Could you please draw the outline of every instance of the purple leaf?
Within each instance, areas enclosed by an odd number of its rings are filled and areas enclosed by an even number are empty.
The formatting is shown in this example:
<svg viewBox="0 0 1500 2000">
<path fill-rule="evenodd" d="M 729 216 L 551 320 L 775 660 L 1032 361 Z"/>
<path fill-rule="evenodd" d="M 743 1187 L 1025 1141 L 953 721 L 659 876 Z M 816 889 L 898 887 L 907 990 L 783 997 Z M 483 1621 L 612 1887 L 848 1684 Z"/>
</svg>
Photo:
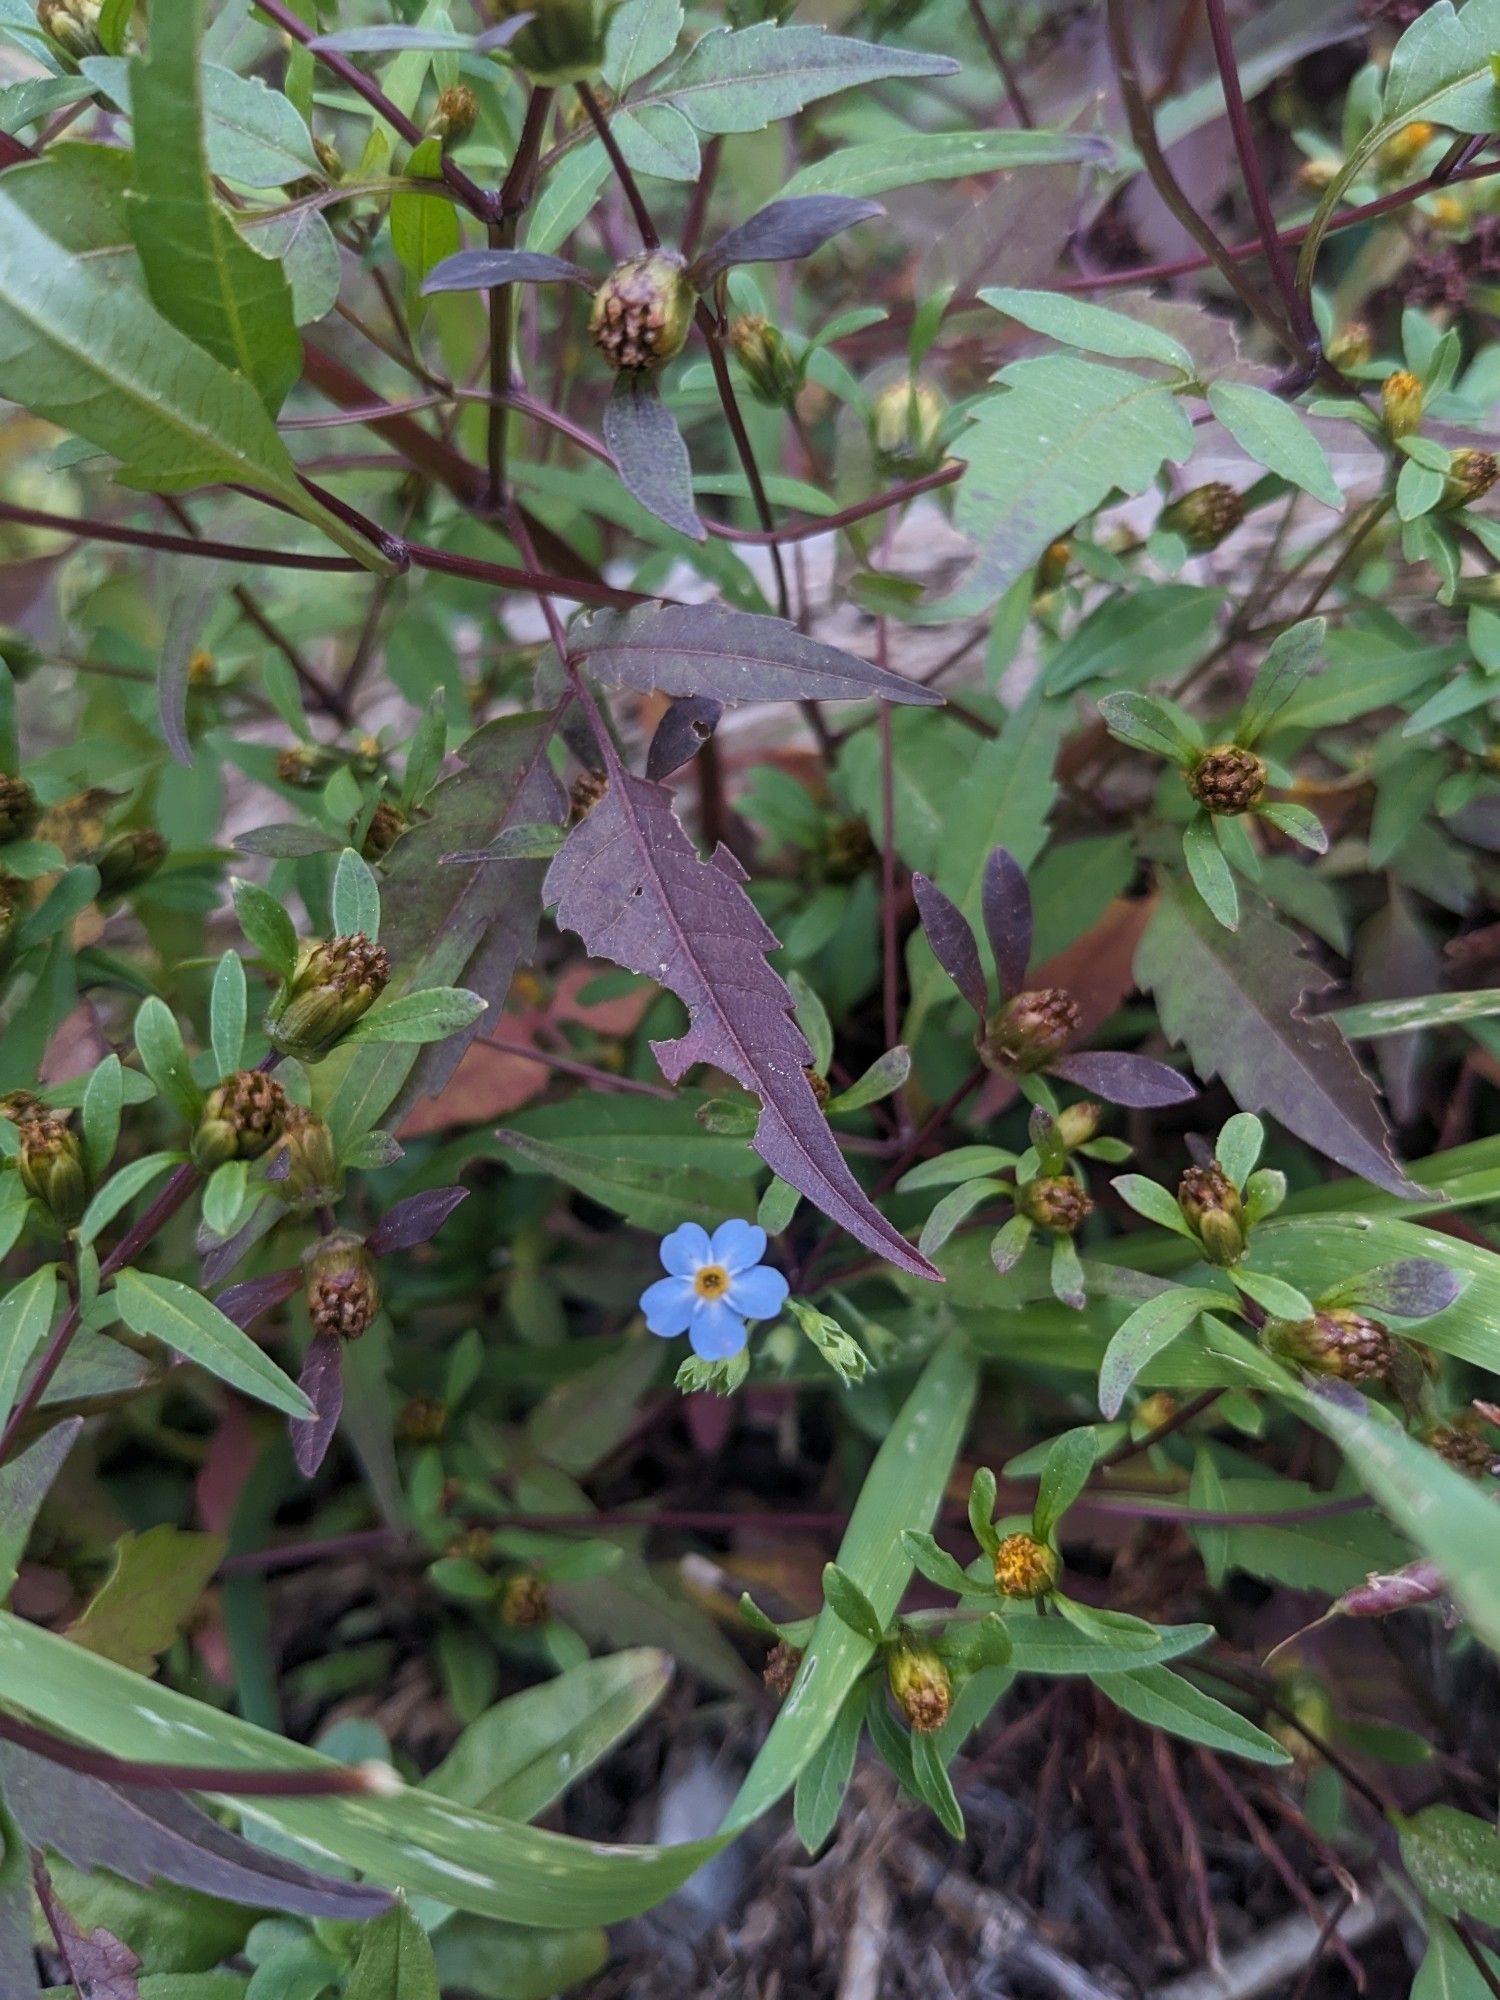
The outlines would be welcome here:
<svg viewBox="0 0 1500 2000">
<path fill-rule="evenodd" d="M 785 620 L 711 604 L 644 605 L 624 613 L 606 612 L 580 620 L 569 632 L 568 651 L 603 688 L 704 696 L 719 702 L 883 699 L 905 705 L 941 705 L 941 695 L 847 652 L 807 637 Z"/>
<path fill-rule="evenodd" d="M 7 1597 L 37 1514 L 82 1427 L 83 1417 L 72 1417 L 55 1424 L 24 1451 L 0 1467 L 0 1599 Z"/>
<path fill-rule="evenodd" d="M 1427 1319 L 1451 1306 L 1464 1289 L 1466 1278 L 1435 1259 L 1411 1258 L 1378 1267 L 1357 1280 L 1357 1291 L 1361 1303 L 1378 1312 L 1414 1320 Z"/>
<path fill-rule="evenodd" d="M 1201 1078 L 1220 1076 L 1241 1110 L 1268 1112 L 1297 1137 L 1372 1184 L 1408 1200 L 1434 1198 L 1405 1177 L 1395 1157 L 1376 1093 L 1334 1022 L 1305 1015 L 1304 1002 L 1327 985 L 1301 955 L 1298 939 L 1256 902 L 1248 899 L 1240 930 L 1231 933 L 1222 928 L 1188 886 L 1170 880 L 1137 951 L 1134 971 L 1141 986 L 1152 991 L 1167 1035 L 1186 1044 Z"/>
<path fill-rule="evenodd" d="M 0 1748 L 0 1766 L 6 1800 L 29 1844 L 53 1850 L 84 1871 L 103 1867 L 143 1887 L 159 1879 L 248 1907 L 337 1920 L 360 1920 L 391 1906 L 390 1894 L 372 1887 L 337 1880 L 254 1844 L 224 1827 L 181 1792 L 115 1783 L 66 1769 L 35 1753 L 7 1744 Z"/>
<path fill-rule="evenodd" d="M 982 910 L 985 927 L 995 959 L 1001 1000 L 1010 998 L 1023 989 L 1031 955 L 1033 935 L 1033 916 L 1029 889 L 1024 872 L 1006 848 L 997 846 L 987 858 L 982 885 Z"/>
<path fill-rule="evenodd" d="M 298 1382 L 317 1412 L 312 1419 L 289 1419 L 288 1424 L 295 1464 L 305 1478 L 311 1478 L 319 1468 L 329 1446 L 342 1409 L 344 1392 L 342 1345 L 336 1336 L 318 1333 L 310 1343 Z"/>
<path fill-rule="evenodd" d="M 220 1311 L 242 1329 L 248 1329 L 258 1320 L 294 1294 L 303 1282 L 300 1269 L 293 1268 L 273 1272 L 241 1281 L 220 1293 L 214 1302 Z"/>
<path fill-rule="evenodd" d="M 911 882 L 926 937 L 935 957 L 982 1021 L 988 1013 L 988 991 L 974 932 L 955 904 L 926 875 L 915 873 Z"/>
<path fill-rule="evenodd" d="M 467 1197 L 468 1189 L 451 1186 L 421 1192 L 393 1205 L 368 1237 L 366 1246 L 372 1255 L 383 1255 L 394 1251 L 410 1249 L 428 1241 Z"/>
<path fill-rule="evenodd" d="M 579 932 L 590 952 L 654 979 L 677 995 L 689 1011 L 689 1031 L 677 1042 L 652 1044 L 664 1074 L 675 1083 L 695 1063 L 716 1066 L 761 1097 L 762 1107 L 753 1145 L 774 1171 L 867 1246 L 915 1276 L 938 1275 L 875 1209 L 850 1172 L 804 1073 L 812 1058 L 808 1042 L 792 1020 L 793 997 L 763 956 L 778 942 L 743 891 L 743 871 L 723 847 L 706 863 L 693 849 L 664 788 L 616 767 L 605 795 L 573 832 L 548 871 L 543 900 L 557 905 L 558 924 Z"/>
<path fill-rule="evenodd" d="M 705 696 L 687 695 L 673 702 L 666 711 L 653 736 L 646 758 L 646 777 L 655 782 L 664 780 L 695 756 L 711 738 L 722 715 L 722 704 Z"/>
<path fill-rule="evenodd" d="M 1159 1061 L 1129 1052 L 1081 1052 L 1061 1057 L 1047 1065 L 1049 1072 L 1113 1103 L 1134 1108 L 1149 1108 L 1185 1102 L 1197 1095 L 1194 1088 L 1177 1070 Z"/>
<path fill-rule="evenodd" d="M 420 285 L 423 295 L 470 290 L 485 290 L 511 283 L 571 282 L 588 285 L 588 276 L 579 266 L 558 257 L 523 249 L 495 250 L 478 249 L 459 252 L 440 261 Z"/>
<path fill-rule="evenodd" d="M 687 446 L 653 379 L 620 373 L 605 409 L 602 428 L 603 439 L 623 484 L 649 513 L 670 527 L 696 541 L 705 541 L 707 532 L 697 514 L 692 491 L 692 475 Z"/>
<path fill-rule="evenodd" d="M 885 214 L 879 203 L 830 194 L 819 194 L 773 201 L 723 237 L 696 260 L 689 272 L 693 283 L 701 291 L 730 266 L 767 261 L 784 261 L 808 256 L 833 235 L 857 223 Z"/>
<path fill-rule="evenodd" d="M 32 1872 L 35 1891 L 69 1980 L 81 2000 L 141 2000 L 137 1976 L 141 1961 L 114 1933 L 100 1926 L 86 1935 L 57 1898 L 41 1856 L 34 1853 Z"/>
<path fill-rule="evenodd" d="M 462 747 L 463 767 L 428 795 L 425 814 L 394 847 L 382 875 L 382 938 L 396 967 L 410 967 L 417 983 L 461 983 L 499 1009 L 519 963 L 529 957 L 535 936 L 545 864 L 535 858 L 440 866 L 445 853 L 486 849 L 507 826 L 563 823 L 567 815 L 568 799 L 546 756 L 553 729 L 548 716 L 532 714 L 498 719 L 478 730 Z M 421 1050 L 397 1101 L 400 1107 L 443 1089 L 480 1026 L 476 1025 Z M 385 1115 L 385 1103 L 366 1108 L 371 1119 Z"/>
</svg>

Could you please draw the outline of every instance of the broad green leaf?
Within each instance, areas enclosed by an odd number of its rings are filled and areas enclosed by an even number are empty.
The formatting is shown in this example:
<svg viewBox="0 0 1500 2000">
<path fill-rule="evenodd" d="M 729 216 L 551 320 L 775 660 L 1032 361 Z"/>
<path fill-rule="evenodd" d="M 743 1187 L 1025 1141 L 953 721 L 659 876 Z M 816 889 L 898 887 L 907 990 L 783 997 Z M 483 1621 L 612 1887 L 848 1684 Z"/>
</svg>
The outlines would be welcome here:
<svg viewBox="0 0 1500 2000">
<path fill-rule="evenodd" d="M 762 22 L 738 31 L 717 28 L 701 36 L 677 68 L 657 85 L 651 95 L 673 103 L 703 132 L 712 134 L 756 131 L 775 120 L 788 119 L 812 101 L 849 88 L 866 86 L 885 79 L 949 74 L 958 66 L 949 58 L 871 44 L 825 33 L 821 27 Z"/>
<path fill-rule="evenodd" d="M 1452 1927 L 1437 1917 L 1429 1919 L 1427 1950 L 1411 1987 L 1410 2000 L 1492 2000 L 1494 1987 L 1474 1964 Z M 1481 1947 L 1486 1964 L 1492 1974 L 1500 1978 L 1500 1958 Z"/>
<path fill-rule="evenodd" d="M 279 900 L 259 885 L 237 880 L 231 883 L 236 914 L 245 938 L 280 977 L 289 978 L 295 966 L 298 953 L 297 933 L 288 914 Z"/>
<path fill-rule="evenodd" d="M 374 1008 L 357 1022 L 342 1040 L 351 1044 L 385 1043 L 418 1044 L 439 1040 L 472 1024 L 486 1009 L 488 1003 L 478 995 L 456 987 L 437 987 L 399 996 Z"/>
<path fill-rule="evenodd" d="M 296 1384 L 264 1353 L 255 1341 L 201 1294 L 181 1282 L 126 1268 L 116 1277 L 114 1294 L 121 1316 L 134 1333 L 158 1340 L 246 1394 L 294 1417 L 307 1418 L 313 1408 Z"/>
<path fill-rule="evenodd" d="M 273 415 L 301 371 L 301 353 L 288 286 L 280 268 L 244 243 L 215 197 L 204 150 L 200 52 L 207 0 L 152 0 L 150 53 L 133 61 L 131 95 L 135 118 L 134 195 L 127 212 L 151 299 L 161 313 L 214 359 L 252 383 Z"/>
<path fill-rule="evenodd" d="M 1223 596 L 1219 591 L 1178 583 L 1138 583 L 1133 580 L 1130 588 L 1111 597 L 1080 621 L 1048 660 L 1043 683 L 1048 693 L 1063 694 L 1093 681 L 1108 685 L 1148 680 L 1155 685 L 1170 685 L 1207 653 L 1217 631 Z"/>
<path fill-rule="evenodd" d="M 154 311 L 142 296 L 101 279 L 84 261 L 60 255 L 53 241 L 32 223 L 4 189 L 0 189 L 0 393 L 120 459 L 126 482 L 157 491 L 180 492 L 211 484 L 240 484 L 287 507 L 373 569 L 391 567 L 366 540 L 308 494 L 252 385 L 230 372 Z"/>
<path fill-rule="evenodd" d="M 372 940 L 378 940 L 381 910 L 379 889 L 370 867 L 354 849 L 346 847 L 341 853 L 335 869 L 331 899 L 331 911 L 334 931 L 342 936 L 361 932 Z"/>
<path fill-rule="evenodd" d="M 306 125 L 287 98 L 254 78 L 243 77 L 219 64 L 203 64 L 202 91 L 209 167 L 214 175 L 252 188 L 277 188 L 322 171 Z M 131 64 L 120 57 L 87 58 L 79 65 L 92 84 L 122 110 L 131 110 Z"/>
<path fill-rule="evenodd" d="M 1095 1676 L 1095 1685 L 1115 1704 L 1139 1721 L 1227 1755 L 1236 1755 L 1260 1764 L 1285 1765 L 1292 1759 L 1274 1739 L 1221 1702 L 1198 1689 L 1180 1675 L 1158 1665 L 1122 1673 L 1102 1673 Z"/>
<path fill-rule="evenodd" d="M 1345 499 L 1335 480 L 1323 446 L 1291 405 L 1271 392 L 1248 384 L 1222 380 L 1210 386 L 1207 397 L 1214 415 L 1251 459 L 1335 510 L 1343 510 Z"/>
<path fill-rule="evenodd" d="M 81 1122 L 86 1163 L 92 1179 L 96 1181 L 106 1172 L 118 1143 L 124 1094 L 123 1070 L 118 1056 L 111 1053 L 90 1077 L 83 1098 Z"/>
<path fill-rule="evenodd" d="M 180 1635 L 225 1553 L 226 1541 L 221 1535 L 188 1532 L 164 1523 L 138 1534 L 126 1533 L 115 1546 L 112 1569 L 81 1614 L 65 1631 L 70 1641 L 145 1676 L 155 1674 L 157 1657 Z"/>
<path fill-rule="evenodd" d="M 58 1268 L 49 1262 L 12 1286 L 0 1302 L 0 1425 L 9 1416 L 27 1364 L 50 1329 L 56 1304 Z"/>
<path fill-rule="evenodd" d="M 1195 448 L 1192 427 L 1185 411 L 1165 387 L 1138 374 L 1059 353 L 1010 364 L 996 377 L 1003 391 L 978 403 L 970 427 L 954 442 L 953 453 L 969 464 L 955 503 L 955 523 L 977 546 L 976 561 L 950 597 L 923 612 L 924 622 L 944 621 L 984 610 L 1032 568 L 1050 545 L 1117 491 L 1134 496 L 1149 489 L 1164 463 L 1183 464 Z"/>
<path fill-rule="evenodd" d="M 605 80 L 618 98 L 628 87 L 661 65 L 674 53 L 683 25 L 682 0 L 627 0 L 609 16 L 603 70 Z"/>
<path fill-rule="evenodd" d="M 160 1175 L 183 1162 L 185 1155 L 179 1152 L 163 1151 L 141 1157 L 125 1164 L 93 1195 L 79 1226 L 79 1240 L 84 1246 L 92 1243 L 117 1215 Z"/>
<path fill-rule="evenodd" d="M 344 1989 L 345 2000 L 439 2000 L 438 1976 L 432 1945 L 421 1925 L 400 1896 L 390 1909 L 361 1926 L 358 1955 Z"/>
<path fill-rule="evenodd" d="M 390 213 L 391 244 L 410 282 L 409 296 L 414 308 L 420 304 L 420 284 L 440 261 L 457 253 L 463 242 L 457 212 L 440 177 L 442 152 L 439 140 L 432 137 L 413 149 L 405 169 L 410 179 L 432 181 L 435 192 L 403 190 L 392 198 Z"/>
<path fill-rule="evenodd" d="M 684 1220 L 697 1220 L 711 1231 L 728 1216 L 748 1215 L 755 1201 L 753 1177 L 760 1165 L 741 1142 L 720 1140 L 700 1130 L 695 1132 L 665 1106 L 658 1121 L 654 1106 L 623 1131 L 612 1120 L 571 1117 L 560 1121 L 542 1114 L 527 1115 L 497 1135 L 498 1145 L 518 1171 L 542 1175 L 576 1188 L 638 1227 L 666 1232 Z"/>
<path fill-rule="evenodd" d="M 1033 331 L 1085 351 L 1119 359 L 1141 359 L 1159 362 L 1191 378 L 1196 370 L 1191 356 L 1182 344 L 1147 323 L 1062 293 L 990 286 L 979 291 L 979 299 Z"/>
<path fill-rule="evenodd" d="M 1227 1295 L 1196 1288 L 1180 1288 L 1145 1301 L 1127 1316 L 1111 1339 L 1100 1370 L 1099 1401 L 1102 1413 L 1108 1418 L 1118 1416 L 1130 1387 L 1145 1366 L 1184 1332 L 1201 1313 L 1225 1309 L 1230 1303 Z"/>
<path fill-rule="evenodd" d="M 1205 1624 L 1154 1627 L 1128 1614 L 1101 1611 L 1069 1602 L 1063 1606 L 1065 1616 L 1038 1618 L 1031 1609 L 1005 1619 L 1013 1647 L 1012 1663 L 1017 1673 L 1060 1675 L 1108 1673 L 1156 1666 L 1196 1650 L 1214 1638 L 1214 1628 Z"/>
<path fill-rule="evenodd" d="M 1500 1923 L 1500 1833 L 1484 1820 L 1450 1806 L 1434 1804 L 1399 1824 L 1402 1859 L 1414 1882 L 1428 1900 L 1447 1917 L 1472 1916 L 1489 1925 Z"/>
<path fill-rule="evenodd" d="M 1068 164 L 1077 161 L 1109 166 L 1115 157 L 1115 148 L 1104 135 L 1023 130 L 1004 130 L 922 134 L 849 146 L 800 168 L 782 190 L 778 199 L 823 192 L 852 196 L 869 196 L 923 182 L 950 179 L 1032 165 Z"/>
<path fill-rule="evenodd" d="M 1326 619 L 1314 618 L 1303 620 L 1277 636 L 1260 667 L 1240 715 L 1235 741 L 1249 746 L 1268 730 L 1313 666 L 1323 648 L 1327 631 Z"/>
</svg>

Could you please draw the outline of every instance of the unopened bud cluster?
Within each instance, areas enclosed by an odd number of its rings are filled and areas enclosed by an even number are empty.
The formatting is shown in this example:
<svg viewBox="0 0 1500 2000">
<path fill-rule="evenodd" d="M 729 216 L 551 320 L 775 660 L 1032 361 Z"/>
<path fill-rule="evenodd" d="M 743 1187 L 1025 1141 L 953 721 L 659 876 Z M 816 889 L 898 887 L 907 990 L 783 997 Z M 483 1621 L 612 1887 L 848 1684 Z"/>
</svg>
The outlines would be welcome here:
<svg viewBox="0 0 1500 2000">
<path fill-rule="evenodd" d="M 1461 448 L 1453 453 L 1444 483 L 1442 505 L 1449 509 L 1465 506 L 1485 497 L 1500 476 L 1500 464 L 1493 453 L 1475 448 Z"/>
<path fill-rule="evenodd" d="M 306 1256 L 306 1305 L 314 1333 L 348 1341 L 359 1339 L 372 1324 L 380 1308 L 381 1298 L 372 1260 L 361 1239 L 349 1232 L 337 1231 L 324 1236 Z"/>
<path fill-rule="evenodd" d="M 552 86 L 583 81 L 596 74 L 603 62 L 608 17 L 612 9 L 607 0 L 501 0 L 495 11 L 502 20 L 522 13 L 531 17 L 508 46 L 517 64 L 536 82 Z"/>
<path fill-rule="evenodd" d="M 1191 795 L 1210 814 L 1230 817 L 1240 815 L 1252 809 L 1262 798 L 1266 789 L 1268 774 L 1265 762 L 1254 752 L 1237 744 L 1225 744 L 1207 750 L 1184 772 L 1184 780 Z"/>
<path fill-rule="evenodd" d="M 870 411 L 875 455 L 883 470 L 890 474 L 909 477 L 935 470 L 942 460 L 941 438 L 947 404 L 937 389 L 919 377 L 892 383 L 875 395 Z"/>
<path fill-rule="evenodd" d="M 1323 1309 L 1306 1322 L 1272 1321 L 1266 1329 L 1266 1344 L 1272 1352 L 1318 1375 L 1331 1376 L 1355 1385 L 1384 1381 L 1398 1358 L 1399 1346 L 1395 1336 L 1380 1322 L 1352 1309 Z"/>
<path fill-rule="evenodd" d="M 1207 1261 L 1222 1268 L 1234 1265 L 1244 1254 L 1247 1243 L 1240 1192 L 1228 1174 L 1217 1163 L 1187 1168 L 1178 1186 L 1177 1202 L 1184 1219 L 1197 1237 Z"/>
<path fill-rule="evenodd" d="M 1017 1193 L 1017 1205 L 1020 1212 L 1033 1222 L 1057 1235 L 1072 1237 L 1093 1210 L 1093 1201 L 1075 1176 L 1069 1173 L 1037 1177 L 1021 1185 Z"/>
<path fill-rule="evenodd" d="M 462 143 L 473 131 L 478 115 L 478 100 L 470 86 L 460 83 L 444 88 L 439 94 L 427 124 L 428 135 L 438 138 L 444 151 Z"/>
<path fill-rule="evenodd" d="M 783 1640 L 778 1640 L 769 1653 L 762 1669 L 763 1683 L 769 1691 L 781 1700 L 790 1693 L 801 1665 L 803 1655 L 802 1651 Z"/>
<path fill-rule="evenodd" d="M 1242 523 L 1244 516 L 1243 502 L 1237 490 L 1222 482 L 1207 482 L 1189 491 L 1163 509 L 1159 522 L 1160 528 L 1181 537 L 1192 551 L 1205 553 L 1215 548 Z"/>
<path fill-rule="evenodd" d="M 1063 1052 L 1079 1027 L 1081 1017 L 1076 1003 L 1064 988 L 1043 988 L 1017 993 L 992 1016 L 977 1039 L 977 1048 L 986 1067 L 1006 1073 L 1026 1073 L 1040 1069 Z"/>
<path fill-rule="evenodd" d="M 30 785 L 22 778 L 0 772 L 0 844 L 27 839 L 34 833 L 41 816 L 40 806 Z"/>
<path fill-rule="evenodd" d="M 502 1622 L 514 1629 L 531 1629 L 545 1624 L 551 1616 L 550 1592 L 544 1578 L 525 1572 L 508 1578 L 500 1589 L 499 1608 Z"/>
<path fill-rule="evenodd" d="M 687 276 L 684 258 L 674 252 L 658 249 L 644 252 L 617 265 L 595 294 L 590 317 L 590 333 L 599 349 L 618 372 L 637 374 L 652 372 L 671 360 L 684 346 L 694 313 L 696 295 Z"/>
<path fill-rule="evenodd" d="M 104 54 L 104 49 L 97 29 L 103 0 L 38 0 L 37 13 L 38 24 L 51 42 L 64 54 L 77 61 Z"/>
<path fill-rule="evenodd" d="M 306 1062 L 321 1061 L 377 1000 L 388 982 L 391 967 L 385 949 L 360 932 L 303 945 L 293 972 L 272 1005 L 266 1020 L 272 1045 L 279 1052 Z"/>
<path fill-rule="evenodd" d="M 1408 371 L 1397 371 L 1386 378 L 1381 389 L 1382 411 L 1387 432 L 1393 440 L 1414 434 L 1420 426 L 1424 405 L 1422 385 L 1417 377 Z"/>
<path fill-rule="evenodd" d="M 259 1159 L 281 1137 L 289 1109 L 285 1091 L 275 1078 L 259 1070 L 239 1070 L 227 1076 L 208 1094 L 191 1147 L 193 1163 L 205 1174 L 232 1159 Z"/>
<path fill-rule="evenodd" d="M 794 400 L 800 387 L 801 373 L 779 329 L 761 315 L 745 314 L 735 319 L 730 326 L 728 337 L 730 348 L 746 375 L 756 399 L 769 407 L 786 407 Z"/>
<path fill-rule="evenodd" d="M 942 1729 L 952 1711 L 953 1689 L 951 1675 L 934 1649 L 904 1635 L 888 1648 L 886 1658 L 887 1679 L 893 1696 L 913 1731 L 923 1735 Z"/>
<path fill-rule="evenodd" d="M 99 894 L 105 898 L 122 896 L 139 887 L 158 871 L 168 853 L 167 842 L 159 832 L 148 828 L 134 828 L 118 832 L 108 840 L 90 857 L 99 874 Z"/>
<path fill-rule="evenodd" d="M 89 1183 L 81 1142 L 65 1116 L 39 1107 L 20 1121 L 17 1165 L 22 1186 L 62 1229 L 71 1230 L 81 1221 L 89 1199 Z"/>
<path fill-rule="evenodd" d="M 283 1117 L 276 1158 L 268 1178 L 280 1196 L 290 1206 L 326 1205 L 336 1200 L 342 1189 L 342 1174 L 332 1131 L 326 1122 L 307 1107 L 288 1102 Z"/>
</svg>

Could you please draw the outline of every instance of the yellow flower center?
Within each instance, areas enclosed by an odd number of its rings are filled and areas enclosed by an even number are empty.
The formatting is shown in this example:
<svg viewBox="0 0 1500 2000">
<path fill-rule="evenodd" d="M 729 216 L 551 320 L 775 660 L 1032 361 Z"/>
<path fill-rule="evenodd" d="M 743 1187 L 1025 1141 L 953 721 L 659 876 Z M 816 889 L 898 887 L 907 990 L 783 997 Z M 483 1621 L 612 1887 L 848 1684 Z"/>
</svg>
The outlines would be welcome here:
<svg viewBox="0 0 1500 2000">
<path fill-rule="evenodd" d="M 720 1265 L 704 1265 L 696 1271 L 693 1278 L 694 1289 L 700 1298 L 714 1300 L 720 1297 L 728 1288 L 730 1281 L 728 1272 Z"/>
</svg>

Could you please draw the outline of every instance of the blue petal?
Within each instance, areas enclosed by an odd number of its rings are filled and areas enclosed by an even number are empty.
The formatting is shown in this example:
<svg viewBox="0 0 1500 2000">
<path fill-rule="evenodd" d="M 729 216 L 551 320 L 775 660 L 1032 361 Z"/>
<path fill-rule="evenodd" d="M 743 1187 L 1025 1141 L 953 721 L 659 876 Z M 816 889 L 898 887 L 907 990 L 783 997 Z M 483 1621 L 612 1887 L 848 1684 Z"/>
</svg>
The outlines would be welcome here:
<svg viewBox="0 0 1500 2000">
<path fill-rule="evenodd" d="M 649 1332 L 665 1338 L 675 1337 L 688 1329 L 698 1302 L 690 1278 L 675 1276 L 656 1281 L 643 1292 L 639 1301 Z"/>
<path fill-rule="evenodd" d="M 707 1232 L 698 1223 L 686 1222 L 661 1240 L 660 1251 L 661 1261 L 667 1271 L 676 1276 L 689 1276 L 697 1269 L 712 1260 L 712 1249 Z"/>
<path fill-rule="evenodd" d="M 788 1281 L 780 1272 L 768 1266 L 761 1265 L 734 1275 L 726 1295 L 726 1301 L 730 1308 L 747 1319 L 760 1320 L 772 1318 L 780 1312 L 790 1291 Z"/>
<path fill-rule="evenodd" d="M 699 1301 L 693 1314 L 690 1329 L 690 1345 L 700 1358 L 713 1361 L 726 1359 L 740 1352 L 746 1344 L 747 1333 L 744 1321 L 721 1300 Z"/>
<path fill-rule="evenodd" d="M 767 1246 L 766 1232 L 758 1226 L 739 1219 L 724 1222 L 714 1233 L 711 1243 L 712 1260 L 722 1265 L 732 1275 L 747 1270 L 760 1263 Z"/>
</svg>

